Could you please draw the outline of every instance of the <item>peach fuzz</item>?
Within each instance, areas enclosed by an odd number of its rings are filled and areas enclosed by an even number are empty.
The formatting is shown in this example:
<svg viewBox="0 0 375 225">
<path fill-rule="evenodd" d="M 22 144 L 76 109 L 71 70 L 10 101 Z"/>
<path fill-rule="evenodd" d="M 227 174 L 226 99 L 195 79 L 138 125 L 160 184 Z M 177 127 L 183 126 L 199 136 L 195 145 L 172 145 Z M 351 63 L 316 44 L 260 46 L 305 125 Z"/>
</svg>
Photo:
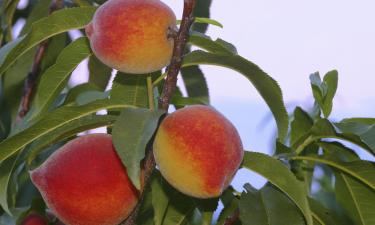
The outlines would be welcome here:
<svg viewBox="0 0 375 225">
<path fill-rule="evenodd" d="M 154 72 L 168 65 L 171 59 L 173 48 L 173 38 L 168 38 L 168 29 L 176 27 L 176 18 L 172 10 L 166 5 L 158 0 L 109 0 L 98 8 L 91 23 L 86 26 L 86 33 L 90 41 L 91 47 L 94 53 L 102 62 L 111 67 L 126 73 L 139 74 Z"/>
<path fill-rule="evenodd" d="M 223 191 L 227 188 L 240 165 L 244 154 L 241 140 L 237 131 L 230 121 L 212 107 L 211 106 L 189 106 L 174 112 L 166 117 L 161 124 L 155 138 L 154 145 L 154 153 L 156 162 L 163 176 L 170 184 L 183 193 L 198 198 L 210 198 L 220 196 Z"/>
<path fill-rule="evenodd" d="M 76 138 L 63 146 L 54 153 L 38 168 L 30 172 L 32 181 L 39 190 L 47 205 L 53 214 L 65 224 L 84 225 L 116 225 L 127 218 L 137 203 L 139 194 L 128 177 L 126 170 L 115 151 L 112 141 L 112 137 L 107 134 L 91 134 Z"/>
<path fill-rule="evenodd" d="M 48 225 L 48 224 L 47 220 L 43 217 L 37 214 L 31 213 L 33 214 L 31 214 L 27 216 L 23 220 L 20 224 L 21 225 Z"/>
</svg>

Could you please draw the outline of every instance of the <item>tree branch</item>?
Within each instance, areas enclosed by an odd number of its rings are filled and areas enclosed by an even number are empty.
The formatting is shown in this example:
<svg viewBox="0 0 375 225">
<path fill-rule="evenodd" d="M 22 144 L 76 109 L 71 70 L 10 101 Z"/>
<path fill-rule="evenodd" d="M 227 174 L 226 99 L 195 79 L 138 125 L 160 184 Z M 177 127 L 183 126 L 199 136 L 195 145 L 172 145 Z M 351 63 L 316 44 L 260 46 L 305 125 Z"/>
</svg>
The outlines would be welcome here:
<svg viewBox="0 0 375 225">
<path fill-rule="evenodd" d="M 193 13 L 194 7 L 195 9 L 196 0 L 184 0 L 184 6 L 183 15 L 180 27 L 177 34 L 169 36 L 174 38 L 174 45 L 173 54 L 170 65 L 169 65 L 166 79 L 161 96 L 159 100 L 159 109 L 166 111 L 168 111 L 169 106 L 172 96 L 177 84 L 177 77 L 181 68 L 185 47 L 187 42 L 190 29 L 194 21 Z M 150 145 L 147 151 L 143 164 L 144 170 L 142 178 L 142 189 L 140 193 L 139 201 L 137 205 L 131 214 L 122 225 L 132 225 L 136 224 L 136 220 L 141 206 L 143 201 L 145 188 L 149 185 L 151 176 L 154 169 L 156 165 L 152 149 L 152 145 Z"/>
<path fill-rule="evenodd" d="M 36 84 L 41 68 L 41 63 L 44 55 L 48 46 L 49 40 L 44 40 L 38 47 L 36 51 L 36 53 L 34 57 L 34 60 L 31 71 L 28 75 L 25 81 L 24 86 L 23 93 L 20 105 L 20 109 L 18 114 L 17 121 L 20 121 L 28 112 L 30 108 L 30 104 L 31 100 Z M 64 0 L 53 0 L 50 5 L 48 14 L 50 15 L 51 14 L 55 11 L 60 9 L 63 8 L 64 4 Z"/>
</svg>

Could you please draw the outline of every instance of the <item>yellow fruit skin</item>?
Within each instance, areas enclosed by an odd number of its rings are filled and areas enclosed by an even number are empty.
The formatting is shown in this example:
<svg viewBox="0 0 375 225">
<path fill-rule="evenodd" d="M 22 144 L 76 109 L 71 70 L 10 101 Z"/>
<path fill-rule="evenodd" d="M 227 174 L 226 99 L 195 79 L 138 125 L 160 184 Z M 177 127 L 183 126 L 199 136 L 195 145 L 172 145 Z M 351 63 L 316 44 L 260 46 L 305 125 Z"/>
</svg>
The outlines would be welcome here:
<svg viewBox="0 0 375 225">
<path fill-rule="evenodd" d="M 173 48 L 173 38 L 168 38 L 168 29 L 176 27 L 176 18 L 172 10 L 166 5 L 158 0 L 110 0 L 99 7 L 95 14 L 91 23 L 86 26 L 86 33 L 90 40 L 91 47 L 95 55 L 104 63 L 109 66 L 125 73 L 140 74 L 148 73 L 156 71 L 168 65 L 171 59 Z"/>
<path fill-rule="evenodd" d="M 212 107 L 204 106 L 190 106 L 176 111 L 165 118 L 161 124 L 159 129 L 156 135 L 153 148 L 156 162 L 164 178 L 173 186 L 180 191 L 188 195 L 199 198 L 210 198 L 220 196 L 223 190 L 227 188 L 240 165 L 244 154 L 241 140 L 237 131 L 233 125 L 221 114 Z"/>
</svg>

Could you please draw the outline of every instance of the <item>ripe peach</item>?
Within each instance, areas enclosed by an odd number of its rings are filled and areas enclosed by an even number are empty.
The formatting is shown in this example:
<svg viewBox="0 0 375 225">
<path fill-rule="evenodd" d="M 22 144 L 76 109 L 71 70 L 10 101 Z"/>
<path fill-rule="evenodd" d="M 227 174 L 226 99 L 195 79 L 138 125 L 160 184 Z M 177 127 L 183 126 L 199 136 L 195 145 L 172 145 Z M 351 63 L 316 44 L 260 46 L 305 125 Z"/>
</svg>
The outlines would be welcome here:
<svg viewBox="0 0 375 225">
<path fill-rule="evenodd" d="M 48 224 L 47 220 L 43 217 L 37 214 L 33 214 L 35 213 L 29 215 L 19 224 L 22 225 L 48 225 Z"/>
<path fill-rule="evenodd" d="M 38 168 L 31 172 L 31 179 L 41 193 L 47 205 L 56 216 L 64 223 L 78 225 L 116 225 L 126 219 L 137 203 L 139 193 L 132 184 L 127 175 L 126 169 L 120 160 L 114 149 L 111 136 L 107 134 L 91 134 L 74 139 L 59 149 L 52 155 Z"/>
<path fill-rule="evenodd" d="M 91 23 L 86 26 L 86 33 L 90 41 L 91 47 L 97 58 L 107 65 L 123 72 L 137 74 L 154 72 L 168 65 L 171 59 L 173 48 L 173 38 L 168 38 L 168 30 L 176 27 L 176 18 L 172 10 L 166 5 L 158 0 L 109 0 L 99 7 L 95 14 Z"/>
<path fill-rule="evenodd" d="M 188 195 L 199 198 L 209 198 L 218 196 L 227 188 L 240 165 L 244 154 L 241 140 L 237 131 L 230 121 L 212 107 L 206 106 L 189 106 L 174 112 L 166 117 L 161 124 L 155 138 L 154 145 L 154 153 L 156 162 L 164 178 L 173 186 L 180 191 Z"/>
</svg>

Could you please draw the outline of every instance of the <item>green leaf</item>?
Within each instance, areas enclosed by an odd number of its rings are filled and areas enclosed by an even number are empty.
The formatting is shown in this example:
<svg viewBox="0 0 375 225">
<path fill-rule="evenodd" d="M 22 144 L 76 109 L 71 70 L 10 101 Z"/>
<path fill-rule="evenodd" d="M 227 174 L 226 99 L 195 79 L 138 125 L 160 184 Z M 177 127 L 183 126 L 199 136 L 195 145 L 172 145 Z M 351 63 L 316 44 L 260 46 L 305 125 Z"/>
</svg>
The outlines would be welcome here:
<svg viewBox="0 0 375 225">
<path fill-rule="evenodd" d="M 36 92 L 30 113 L 35 116 L 45 113 L 49 110 L 51 105 L 66 85 L 70 77 L 71 72 L 77 67 L 79 63 L 92 54 L 87 38 L 83 37 L 73 42 L 64 49 L 57 58 L 56 63 L 52 66 L 42 75 L 37 87 Z"/>
<path fill-rule="evenodd" d="M 319 105 L 322 110 L 325 117 L 326 118 L 328 118 L 331 113 L 332 109 L 332 102 L 337 90 L 338 78 L 338 71 L 334 70 L 327 73 L 322 82 L 318 72 L 310 75 L 311 86 L 313 91 L 313 95 L 315 99 L 317 104 Z"/>
<path fill-rule="evenodd" d="M 219 225 L 225 225 L 225 222 L 228 217 L 232 216 L 235 211 L 238 210 L 239 205 L 239 201 L 235 195 L 233 194 L 233 190 L 230 186 L 230 188 L 226 189 L 222 195 L 221 197 L 220 197 L 224 207 L 222 211 L 221 211 L 216 224 Z"/>
<path fill-rule="evenodd" d="M 74 8 L 59 10 L 54 13 L 53 14 L 34 23 L 30 31 L 27 35 L 22 37 L 21 40 L 15 40 L 19 43 L 7 54 L 3 54 L 3 47 L 0 51 L 0 56 L 6 56 L 4 58 L 0 57 L 0 75 L 4 73 L 17 59 L 30 49 L 45 40 L 52 36 L 74 29 L 80 29 L 90 22 L 93 15 L 96 9 L 95 7 L 82 7 L 78 8 Z"/>
<path fill-rule="evenodd" d="M 294 160 L 301 160 L 312 161 L 318 163 L 320 163 L 331 166 L 331 167 L 340 171 L 348 174 L 361 181 L 365 184 L 370 188 L 374 190 L 375 190 L 375 165 L 373 162 L 362 160 L 353 161 L 349 162 L 343 162 L 335 160 L 327 159 L 323 157 L 316 156 L 310 155 L 312 156 L 296 156 L 291 158 Z"/>
<path fill-rule="evenodd" d="M 41 72 L 39 73 L 44 73 L 46 69 L 47 69 L 55 63 L 62 50 L 67 46 L 68 41 L 70 41 L 67 33 L 62 33 L 52 37 L 48 40 L 48 44 L 45 52 L 42 59 L 41 64 Z"/>
<path fill-rule="evenodd" d="M 144 196 L 142 202 L 137 219 L 135 223 L 135 224 L 140 225 L 155 225 L 154 222 L 154 218 L 153 199 L 153 192 L 151 187 L 153 180 L 155 177 L 153 174 L 151 177 L 151 185 L 147 185 L 143 193 Z"/>
<path fill-rule="evenodd" d="M 212 25 L 217 26 L 221 28 L 223 28 L 223 25 L 218 21 L 213 19 L 200 17 L 195 17 L 195 21 L 193 22 L 198 23 L 203 23 Z"/>
<path fill-rule="evenodd" d="M 339 123 L 335 123 L 335 126 L 340 129 L 343 133 L 343 137 L 348 137 L 354 140 L 358 140 L 362 142 L 367 146 L 369 147 L 373 154 L 374 152 L 375 154 L 375 139 L 373 138 L 375 134 L 375 121 L 371 118 L 357 118 L 355 119 L 350 119 L 344 120 Z"/>
<path fill-rule="evenodd" d="M 324 78 L 323 81 L 327 86 L 327 92 L 324 99 L 323 114 L 324 114 L 326 118 L 331 114 L 332 110 L 333 99 L 336 93 L 338 84 L 338 72 L 335 70 L 334 70 L 327 73 Z"/>
<path fill-rule="evenodd" d="M 148 108 L 148 103 L 147 78 L 145 75 L 136 75 L 126 74 L 118 72 L 114 80 L 111 92 L 110 93 L 110 98 L 115 100 L 120 101 L 126 104 L 144 108 Z"/>
<path fill-rule="evenodd" d="M 240 210 L 240 218 L 243 225 L 263 225 L 267 224 L 278 225 L 284 225 L 288 224 L 299 225 L 306 225 L 303 217 L 299 210 L 293 202 L 285 195 L 273 186 L 268 184 L 258 191 L 252 187 L 248 184 L 244 186 L 246 191 L 242 192 L 241 199 L 239 204 Z"/>
<path fill-rule="evenodd" d="M 200 1 L 196 1 L 196 5 L 194 10 L 193 13 L 194 17 L 202 17 L 209 18 L 210 16 L 210 8 L 212 1 L 213 0 L 198 0 Z M 196 23 L 194 24 L 193 25 L 193 30 L 203 33 L 205 33 L 207 29 L 208 25 L 209 24 Z"/>
<path fill-rule="evenodd" d="M 205 98 L 201 99 L 203 98 L 185 97 L 179 96 L 174 94 L 171 100 L 171 104 L 172 104 L 178 107 L 183 107 L 187 105 L 198 105 L 196 104 L 203 105 L 207 105 L 207 101 L 206 103 Z"/>
<path fill-rule="evenodd" d="M 290 136 L 291 142 L 290 140 L 291 145 L 294 145 L 301 137 L 306 135 L 310 130 L 313 125 L 313 121 L 309 115 L 301 108 L 297 106 L 294 112 L 294 118 L 291 123 L 291 138 Z"/>
<path fill-rule="evenodd" d="M 322 225 L 339 225 L 339 224 L 334 218 L 333 213 L 329 210 L 325 208 L 317 201 L 311 198 L 309 198 L 309 203 L 312 214 L 314 221 L 318 221 L 317 222 L 313 224 Z"/>
<path fill-rule="evenodd" d="M 314 124 L 311 129 L 311 132 L 314 136 L 323 138 L 326 137 L 332 137 L 336 136 L 336 132 L 335 129 L 328 119 L 318 119 Z"/>
<path fill-rule="evenodd" d="M 261 175 L 287 195 L 297 206 L 300 210 L 304 216 L 306 221 L 307 225 L 312 225 L 312 220 L 306 196 L 307 194 L 304 186 L 302 182 L 298 181 L 292 172 L 284 165 L 279 161 L 267 155 L 261 153 L 251 152 L 245 152 L 243 164 L 243 167 L 251 170 Z M 274 172 L 277 171 L 277 173 Z"/>
<path fill-rule="evenodd" d="M 287 112 L 284 104 L 281 90 L 279 86 L 275 80 L 269 76 L 264 72 L 257 66 L 249 61 L 240 56 L 236 55 L 219 55 L 211 53 L 200 51 L 195 51 L 185 56 L 183 63 L 184 67 L 195 65 L 204 64 L 211 65 L 215 65 L 227 67 L 239 72 L 251 81 L 265 101 L 269 107 L 273 114 L 277 124 L 278 128 L 278 135 L 280 140 L 284 140 L 287 134 L 289 121 Z"/>
<path fill-rule="evenodd" d="M 352 123 L 350 122 L 357 123 L 371 125 L 375 124 L 375 118 L 345 118 L 347 119 L 343 119 L 340 123 Z"/>
<path fill-rule="evenodd" d="M 52 131 L 40 138 L 36 141 L 32 143 L 28 150 L 27 163 L 28 161 L 29 166 L 33 161 L 46 147 L 56 143 L 74 135 L 81 132 L 91 129 L 97 128 L 99 127 L 112 125 L 116 121 L 117 117 L 116 116 L 106 115 L 90 115 L 79 119 L 74 120 L 59 128 Z"/>
<path fill-rule="evenodd" d="M 45 135 L 54 130 L 59 128 L 72 121 L 83 117 L 104 109 L 119 109 L 126 108 L 131 106 L 124 104 L 120 102 L 108 100 L 99 100 L 89 104 L 81 106 L 65 106 L 58 109 L 48 114 L 44 118 L 28 128 L 3 141 L 0 145 L 0 163 L 21 150 L 27 145 L 39 138 Z"/>
<path fill-rule="evenodd" d="M 40 0 L 35 3 L 35 5 L 32 10 L 28 16 L 25 24 L 22 28 L 21 33 L 20 31 L 20 36 L 22 36 L 29 32 L 33 23 L 43 18 L 48 16 L 49 8 L 51 1 L 52 0 Z"/>
<path fill-rule="evenodd" d="M 189 67 L 183 68 L 181 69 L 181 73 L 185 86 L 187 93 L 189 97 L 200 98 L 205 104 L 209 104 L 209 92 L 206 80 L 203 73 L 199 67 L 197 66 L 191 66 Z"/>
<path fill-rule="evenodd" d="M 196 204 L 194 199 L 183 194 L 179 192 L 171 186 L 164 180 L 159 172 L 155 171 L 152 177 L 151 185 L 152 191 L 152 201 L 154 212 L 154 225 L 179 225 L 190 224 L 195 208 Z"/>
<path fill-rule="evenodd" d="M 96 84 L 90 83 L 85 83 L 78 85 L 70 89 L 64 101 L 64 105 L 71 104 L 75 104 L 78 96 L 81 96 L 82 93 L 94 91 L 100 91 L 100 88 L 95 85 Z"/>
<path fill-rule="evenodd" d="M 8 188 L 11 177 L 12 171 L 14 170 L 18 157 L 18 155 L 14 155 L 0 163 L 0 204 L 4 211 L 8 213 L 9 215 L 13 215 L 9 207 L 9 199 L 8 194 L 9 190 Z"/>
<path fill-rule="evenodd" d="M 92 55 L 89 59 L 88 65 L 89 73 L 89 82 L 93 83 L 94 84 L 100 88 L 100 90 L 105 90 L 109 82 L 109 80 L 111 76 L 112 68 L 109 67 L 102 63 L 96 56 Z"/>
<path fill-rule="evenodd" d="M 218 39 L 214 41 L 208 36 L 202 33 L 192 31 L 189 36 L 189 43 L 196 46 L 215 54 L 224 55 L 237 55 L 237 51 L 235 47 L 231 44 L 224 41 L 220 39 Z"/>
<path fill-rule="evenodd" d="M 325 119 L 317 119 L 314 124 L 310 131 L 310 134 L 301 139 L 301 138 L 294 144 L 293 148 L 295 148 L 297 153 L 302 152 L 304 148 L 315 141 L 326 138 L 332 138 L 347 141 L 357 145 L 366 150 L 371 154 L 375 155 L 375 142 L 373 146 L 369 146 L 373 144 L 373 139 L 372 141 L 371 136 L 375 130 L 368 130 L 368 134 L 366 131 L 366 136 L 361 137 L 352 133 L 338 133 L 334 127 L 329 120 Z M 337 128 L 337 126 L 339 125 L 335 124 Z"/>
<path fill-rule="evenodd" d="M 28 75 L 31 70 L 31 67 L 33 63 L 34 53 L 35 55 L 35 49 L 32 49 L 26 53 L 15 62 L 6 72 L 2 78 L 3 80 L 4 95 L 7 109 L 10 110 L 12 121 L 14 122 L 16 118 L 18 113 L 24 86 L 24 81 Z"/>
<path fill-rule="evenodd" d="M 169 186 L 166 187 L 166 188 L 170 201 L 163 221 L 163 225 L 183 225 L 188 224 L 191 216 L 194 212 L 195 208 L 195 204 L 193 199 L 185 195 L 184 195 L 173 189 Z"/>
<path fill-rule="evenodd" d="M 77 96 L 76 101 L 77 105 L 84 105 L 94 101 L 104 99 L 108 99 L 109 93 L 110 92 L 94 91 L 89 91 L 81 93 Z"/>
<path fill-rule="evenodd" d="M 140 108 L 132 109 L 129 108 L 122 111 L 118 119 L 114 125 L 112 133 L 114 146 L 117 152 L 126 168 L 129 177 L 137 189 L 141 189 L 140 178 L 140 162 L 145 156 L 146 147 L 157 128 L 159 119 L 164 113 L 163 111 L 151 111 L 147 109 Z"/>
<path fill-rule="evenodd" d="M 163 225 L 163 221 L 167 210 L 169 205 L 169 200 L 168 193 L 164 190 L 165 186 L 164 182 L 166 182 L 162 177 L 159 172 L 155 172 L 155 174 L 157 174 L 152 177 L 151 185 L 152 189 L 152 203 L 154 211 L 154 225 Z"/>
<path fill-rule="evenodd" d="M 335 189 L 336 197 L 341 204 L 345 209 L 347 213 L 355 223 L 357 225 L 373 225 L 375 222 L 375 204 L 374 206 L 375 198 L 375 192 L 362 183 L 356 179 L 342 173 L 336 173 L 336 180 Z M 374 171 L 371 172 L 374 173 Z"/>
<path fill-rule="evenodd" d="M 1 47 L 0 52 L 0 64 L 3 64 L 6 57 L 17 45 L 23 41 L 24 37 L 19 37 L 21 38 L 17 38 Z"/>
<path fill-rule="evenodd" d="M 211 225 L 213 220 L 214 214 L 218 206 L 219 200 L 219 198 L 212 198 L 208 199 L 198 199 L 196 200 L 197 208 L 199 211 L 201 215 L 202 219 L 202 225 Z"/>
<path fill-rule="evenodd" d="M 5 41 L 8 42 L 12 40 L 13 39 L 12 30 L 12 26 L 14 22 L 13 20 L 16 9 L 19 2 L 19 0 L 14 0 L 10 1 L 2 1 L 1 14 L 1 27 L 5 35 Z"/>
<path fill-rule="evenodd" d="M 314 98 L 315 98 L 315 100 L 321 108 L 324 104 L 324 97 L 327 91 L 327 88 L 325 84 L 323 83 L 322 82 L 320 76 L 318 72 L 317 72 L 310 75 L 310 80 Z"/>
<path fill-rule="evenodd" d="M 342 144 L 343 143 L 337 142 L 336 142 L 321 141 L 317 142 L 317 145 L 323 149 L 325 158 L 343 161 L 346 162 L 354 161 L 359 159 L 358 155 L 351 149 Z"/>
</svg>

